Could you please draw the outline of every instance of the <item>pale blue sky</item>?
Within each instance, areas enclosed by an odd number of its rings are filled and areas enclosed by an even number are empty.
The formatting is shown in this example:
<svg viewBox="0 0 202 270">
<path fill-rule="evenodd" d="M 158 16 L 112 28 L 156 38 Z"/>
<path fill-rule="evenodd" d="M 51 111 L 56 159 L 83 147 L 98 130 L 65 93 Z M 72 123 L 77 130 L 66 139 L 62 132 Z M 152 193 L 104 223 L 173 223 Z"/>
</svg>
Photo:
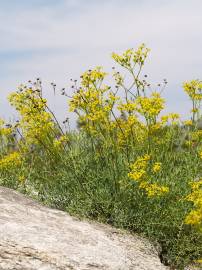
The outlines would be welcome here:
<svg viewBox="0 0 202 270">
<path fill-rule="evenodd" d="M 141 1 L 133 0 L 53 0 L 0 0 L 0 116 L 4 117 L 13 114 L 5 100 L 9 92 L 14 91 L 19 84 L 38 77 L 43 78 L 46 95 L 49 96 L 49 101 L 61 120 L 66 114 L 66 101 L 60 97 L 54 97 L 48 83 L 52 81 L 56 82 L 59 89 L 69 84 L 69 78 L 79 78 L 81 72 L 102 64 L 108 72 L 113 63 L 110 57 L 112 51 L 120 52 L 128 48 L 135 47 L 143 42 L 152 49 L 144 72 L 149 74 L 150 81 L 155 85 L 165 77 L 169 81 L 165 94 L 168 100 L 168 110 L 185 114 L 189 109 L 189 101 L 182 91 L 181 85 L 183 81 L 197 78 L 202 79 L 202 56 L 201 52 L 202 44 L 202 0 L 145 0 Z"/>
</svg>

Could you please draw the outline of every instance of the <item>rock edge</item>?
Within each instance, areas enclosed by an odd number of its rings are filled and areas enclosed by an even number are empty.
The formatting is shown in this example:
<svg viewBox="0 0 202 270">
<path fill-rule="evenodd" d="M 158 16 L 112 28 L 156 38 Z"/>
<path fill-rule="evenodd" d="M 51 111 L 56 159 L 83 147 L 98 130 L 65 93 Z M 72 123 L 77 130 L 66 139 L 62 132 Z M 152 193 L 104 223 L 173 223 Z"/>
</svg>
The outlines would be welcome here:
<svg viewBox="0 0 202 270">
<path fill-rule="evenodd" d="M 163 270 L 169 268 L 161 264 L 157 251 L 154 247 L 148 240 L 136 235 L 132 235 L 109 226 L 87 221 L 82 221 L 69 215 L 64 212 L 46 207 L 23 195 L 8 188 L 0 187 L 0 270 L 46 270 L 94 270 L 98 269 L 105 270 Z"/>
</svg>

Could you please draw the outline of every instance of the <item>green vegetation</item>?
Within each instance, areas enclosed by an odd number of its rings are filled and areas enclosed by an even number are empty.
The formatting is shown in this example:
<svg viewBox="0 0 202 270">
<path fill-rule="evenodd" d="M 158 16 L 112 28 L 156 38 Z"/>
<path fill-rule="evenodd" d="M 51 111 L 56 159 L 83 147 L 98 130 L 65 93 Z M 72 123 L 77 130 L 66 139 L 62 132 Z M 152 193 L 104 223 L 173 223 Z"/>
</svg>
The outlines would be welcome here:
<svg viewBox="0 0 202 270">
<path fill-rule="evenodd" d="M 202 132 L 200 128 L 202 91 L 202 81 L 194 80 L 183 84 L 183 88 L 190 97 L 191 118 L 183 122 L 177 113 L 163 115 L 165 101 L 161 95 L 166 85 L 166 80 L 154 90 L 147 81 L 147 75 L 142 75 L 142 70 L 149 51 L 145 46 L 141 45 L 137 50 L 130 49 L 119 55 L 114 53 L 112 57 L 119 66 L 127 72 L 128 79 L 113 67 L 113 77 L 115 85 L 111 87 L 105 84 L 106 73 L 99 67 L 89 70 L 82 75 L 80 82 L 74 81 L 72 87 L 74 91 L 72 97 L 68 97 L 70 111 L 74 111 L 78 117 L 78 128 L 74 131 L 64 130 L 60 125 L 42 95 L 41 81 L 39 79 L 32 85 L 23 85 L 14 93 L 9 96 L 10 104 L 18 111 L 19 121 L 7 124 L 1 119 L 0 126 L 0 184 L 9 187 L 19 190 L 49 205 L 66 211 L 72 214 L 93 219 L 145 235 L 155 242 L 161 243 L 162 251 L 160 255 L 163 263 L 181 269 L 193 262 L 202 263 Z M 64 88 L 61 93 L 66 98 L 67 94 Z"/>
</svg>

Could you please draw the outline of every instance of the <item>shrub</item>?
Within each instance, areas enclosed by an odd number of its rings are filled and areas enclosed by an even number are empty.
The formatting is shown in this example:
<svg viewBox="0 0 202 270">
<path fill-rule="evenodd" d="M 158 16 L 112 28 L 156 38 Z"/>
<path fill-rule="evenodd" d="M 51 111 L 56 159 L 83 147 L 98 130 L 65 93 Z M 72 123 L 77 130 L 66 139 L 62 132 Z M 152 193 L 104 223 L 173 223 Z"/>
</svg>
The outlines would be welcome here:
<svg viewBox="0 0 202 270">
<path fill-rule="evenodd" d="M 63 129 L 50 109 L 42 95 L 41 81 L 37 80 L 33 87 L 27 86 L 21 86 L 17 92 L 12 94 L 9 98 L 11 105 L 15 107 L 19 115 L 19 121 L 6 127 L 5 123 L 1 120 L 0 134 L 1 140 L 0 179 L 1 184 L 21 190 L 48 204 L 78 216 L 91 218 L 146 235 L 151 239 L 161 244 L 162 250 L 160 256 L 163 263 L 182 269 L 191 262 L 200 261 L 202 254 L 202 205 L 201 196 L 202 133 L 198 124 L 201 118 L 202 82 L 198 80 L 184 83 L 183 87 L 188 94 L 192 103 L 192 117 L 183 122 L 177 113 L 162 114 L 165 104 L 162 93 L 167 83 L 166 79 L 157 89 L 152 89 L 146 75 L 142 75 L 142 70 L 149 51 L 143 43 L 137 50 L 133 49 L 126 50 L 121 56 L 113 52 L 112 57 L 118 65 L 128 73 L 128 79 L 115 68 L 113 70 L 114 85 L 110 86 L 105 84 L 106 73 L 99 67 L 89 70 L 82 75 L 80 83 L 74 80 L 73 95 L 69 101 L 69 109 L 77 114 L 78 130 L 68 131 Z M 61 95 L 67 96 L 64 88 Z"/>
</svg>

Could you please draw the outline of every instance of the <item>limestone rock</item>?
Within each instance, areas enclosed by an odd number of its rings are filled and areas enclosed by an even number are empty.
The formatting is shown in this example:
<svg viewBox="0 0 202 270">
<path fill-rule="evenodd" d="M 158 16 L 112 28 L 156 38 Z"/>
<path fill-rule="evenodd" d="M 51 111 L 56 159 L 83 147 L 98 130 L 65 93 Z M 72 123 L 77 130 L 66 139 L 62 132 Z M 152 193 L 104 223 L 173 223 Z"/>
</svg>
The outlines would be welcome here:
<svg viewBox="0 0 202 270">
<path fill-rule="evenodd" d="M 0 187 L 0 270 L 42 270 L 94 270 L 98 269 L 103 270 L 107 269 L 114 270 L 158 270 L 169 269 L 161 263 L 158 254 L 154 247 L 145 239 L 138 236 L 131 235 L 123 231 L 115 229 L 109 226 L 87 221 L 81 221 L 61 211 L 48 208 L 12 190 L 6 188 Z"/>
</svg>

